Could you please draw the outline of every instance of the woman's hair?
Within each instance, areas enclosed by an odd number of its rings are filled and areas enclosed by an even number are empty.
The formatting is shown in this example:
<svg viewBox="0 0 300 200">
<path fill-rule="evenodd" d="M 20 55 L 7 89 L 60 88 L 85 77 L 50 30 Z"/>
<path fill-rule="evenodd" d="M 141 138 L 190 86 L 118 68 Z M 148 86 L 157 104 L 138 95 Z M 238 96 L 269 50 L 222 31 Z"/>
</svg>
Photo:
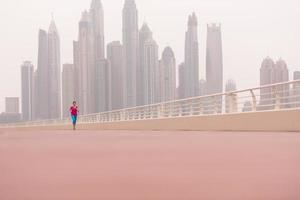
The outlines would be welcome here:
<svg viewBox="0 0 300 200">
<path fill-rule="evenodd" d="M 73 104 L 76 104 L 76 101 L 73 101 Z"/>
</svg>

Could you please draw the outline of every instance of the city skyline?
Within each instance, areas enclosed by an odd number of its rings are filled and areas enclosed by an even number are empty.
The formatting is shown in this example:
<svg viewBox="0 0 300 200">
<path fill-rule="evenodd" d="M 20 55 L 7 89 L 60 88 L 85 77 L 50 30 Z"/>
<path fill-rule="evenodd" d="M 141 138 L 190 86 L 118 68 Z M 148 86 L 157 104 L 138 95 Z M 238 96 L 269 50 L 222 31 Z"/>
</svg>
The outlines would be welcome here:
<svg viewBox="0 0 300 200">
<path fill-rule="evenodd" d="M 259 59 L 255 59 L 253 58 L 251 62 L 253 62 L 258 63 L 252 67 L 256 68 L 253 73 L 253 77 L 258 77 L 259 76 L 258 72 L 257 72 L 260 66 L 259 65 L 259 64 L 264 56 L 265 58 L 268 54 L 273 57 L 283 57 L 287 62 L 291 72 L 297 70 L 297 64 L 292 64 L 294 63 L 293 59 L 287 58 L 289 56 L 281 55 L 281 56 L 278 54 L 268 50 L 265 50 L 269 52 L 263 54 L 259 56 Z M 237 82 L 239 86 L 240 87 L 244 87 L 246 85 L 249 87 L 254 85 L 255 86 L 259 84 L 258 79 L 256 78 L 253 78 L 253 83 L 244 83 L 243 77 L 244 76 L 240 77 L 231 72 L 232 74 L 234 74 L 229 76 L 230 72 L 226 72 L 228 68 L 230 68 L 226 62 L 224 63 L 225 75 L 224 80 L 227 80 L 229 78 L 234 78 Z M 202 42 L 205 38 L 205 34 L 203 34 L 206 30 L 205 31 L 205 26 L 203 26 L 204 22 L 205 23 L 215 22 L 202 19 L 206 17 L 200 17 L 203 15 L 197 13 L 200 11 L 196 11 L 197 17 L 198 15 L 199 20 L 202 25 L 199 28 L 198 28 L 200 32 L 199 34 L 200 42 L 199 46 L 201 50 L 200 49 L 200 54 L 204 54 L 202 52 L 206 45 Z M 159 54 L 160 56 L 163 49 L 166 45 L 163 45 L 168 41 L 161 42 L 160 36 L 162 32 L 157 31 L 155 21 L 150 21 L 148 17 L 147 18 L 147 22 L 150 24 L 151 28 L 154 27 L 153 30 L 155 36 L 158 36 L 157 42 L 159 45 Z M 179 63 L 183 61 L 183 57 L 182 53 L 177 53 L 181 51 L 183 51 L 184 47 L 182 44 L 181 49 L 176 45 L 174 45 L 170 44 L 171 48 L 175 50 L 175 56 L 178 64 Z M 4 97 L 7 96 L 19 96 L 20 92 L 8 92 L 5 91 L 6 89 L 1 88 L 1 91 L 4 90 L 4 92 L 0 94 L 1 95 L 0 106 L 0 110 L 3 110 L 3 106 L 1 102 Z M 203 56 L 200 56 L 200 78 L 204 78 L 204 69 L 205 65 L 202 63 L 205 63 L 205 59 L 203 59 Z M 22 61 L 25 60 L 31 60 L 35 67 L 35 70 L 37 65 L 35 61 L 36 61 L 36 57 L 28 56 L 28 58 L 23 58 L 15 67 L 19 70 L 19 66 Z M 139 1 L 138 0 L 137 5 L 140 15 L 146 15 L 139 9 L 142 9 L 145 5 L 146 4 Z M 229 25 L 223 22 L 222 24 L 222 33 L 226 35 L 231 34 L 233 33 L 225 31 L 227 26 Z M 62 58 L 62 63 L 66 63 L 72 61 L 72 59 L 66 58 L 65 53 L 63 51 L 62 55 L 63 59 Z M 66 45 L 65 39 L 61 39 L 64 41 L 62 47 L 64 49 L 72 47 L 72 44 Z M 111 35 L 106 32 L 105 36 L 106 36 L 110 39 L 106 39 L 106 44 L 111 41 Z M 236 73 L 238 74 L 242 73 L 244 68 L 240 67 L 241 68 L 237 68 Z M 184 42 L 182 38 L 185 36 L 178 35 L 176 39 L 181 41 L 180 43 Z M 59 31 L 60 33 L 64 33 L 65 32 L 64 27 L 59 27 Z M 60 23 L 60 19 L 58 18 L 56 14 L 55 15 L 56 23 L 58 24 Z M 103 1 L 104 6 L 104 10 L 108 9 L 105 7 L 106 2 L 108 5 L 108 1 Z M 186 14 L 185 16 L 181 15 L 180 18 L 183 18 L 180 20 L 186 20 Z M 180 26 L 180 29 L 183 30 L 185 29 L 185 26 L 177 25 Z M 226 55 L 228 50 L 225 46 L 224 52 Z M 106 12 L 105 17 L 106 17 L 112 18 L 109 16 Z M 115 40 L 121 40 L 119 36 L 118 38 L 112 39 Z M 223 37 L 223 42 L 227 44 L 227 42 Z M 144 21 L 140 20 L 139 27 L 141 27 L 141 21 L 143 22 Z M 87 6 L 81 8 L 81 10 L 84 10 L 84 8 L 89 7 Z M 110 25 L 106 23 L 106 27 L 110 27 Z M 121 17 L 120 19 L 116 19 L 116 21 L 121 21 Z M 120 1 L 120 2 L 123 7 L 123 1 Z M 18 90 L 20 91 L 20 86 L 18 86 Z M 119 12 L 121 11 L 117 9 L 116 9 L 115 10 Z M 72 25 L 76 27 L 76 23 Z M 239 23 L 235 26 L 239 27 Z M 166 31 L 169 35 L 171 33 L 167 31 Z M 168 20 L 173 21 L 173 18 Z M 72 40 L 77 38 L 73 37 Z M 89 6 L 90 2 L 87 2 Z M 165 18 L 169 19 L 168 18 L 167 15 Z M 19 72 L 17 76 L 18 78 L 19 76 Z M 12 89 L 7 88 L 10 90 L 12 91 Z M 228 70 L 228 71 L 232 71 L 233 70 Z M 189 13 L 192 11 L 191 9 Z M 153 15 L 155 15 L 154 13 L 153 11 Z M 3 79 L 5 80 L 5 76 Z M 223 30 L 224 27 L 225 30 Z M 235 1 L 230 1 L 233 2 Z M 34 36 L 29 36 L 32 37 Z M 16 82 L 18 81 L 17 79 Z"/>
</svg>

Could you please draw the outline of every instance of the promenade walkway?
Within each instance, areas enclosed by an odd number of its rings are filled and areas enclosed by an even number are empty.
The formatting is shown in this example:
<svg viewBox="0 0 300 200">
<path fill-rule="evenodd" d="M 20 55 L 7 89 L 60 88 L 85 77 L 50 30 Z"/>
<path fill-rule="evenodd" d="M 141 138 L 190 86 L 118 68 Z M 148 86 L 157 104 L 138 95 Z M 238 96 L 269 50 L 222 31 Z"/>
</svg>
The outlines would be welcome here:
<svg viewBox="0 0 300 200">
<path fill-rule="evenodd" d="M 7 200 L 203 200 L 300 200 L 300 133 L 232 132 L 179 132 L 125 131 L 36 131 L 24 132 L 0 130 L 0 200 Z"/>
</svg>

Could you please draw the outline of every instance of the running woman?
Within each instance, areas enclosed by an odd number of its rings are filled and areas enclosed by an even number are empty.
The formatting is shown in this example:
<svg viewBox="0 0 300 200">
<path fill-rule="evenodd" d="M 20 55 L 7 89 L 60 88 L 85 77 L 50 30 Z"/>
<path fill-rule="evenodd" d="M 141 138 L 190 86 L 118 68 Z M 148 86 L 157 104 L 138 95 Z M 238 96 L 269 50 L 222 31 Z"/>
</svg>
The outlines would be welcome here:
<svg viewBox="0 0 300 200">
<path fill-rule="evenodd" d="M 79 112 L 78 107 L 76 101 L 73 101 L 73 104 L 70 108 L 71 115 L 73 126 L 73 130 L 76 130 L 76 126 L 78 113 Z"/>
</svg>

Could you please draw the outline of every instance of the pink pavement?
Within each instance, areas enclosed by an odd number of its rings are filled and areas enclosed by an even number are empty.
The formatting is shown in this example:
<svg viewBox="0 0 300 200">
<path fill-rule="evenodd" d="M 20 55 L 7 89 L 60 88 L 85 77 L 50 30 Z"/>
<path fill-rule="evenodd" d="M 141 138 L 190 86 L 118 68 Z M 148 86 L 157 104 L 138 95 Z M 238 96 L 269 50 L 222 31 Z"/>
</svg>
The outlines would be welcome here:
<svg viewBox="0 0 300 200">
<path fill-rule="evenodd" d="M 22 132 L 1 130 L 0 135 L 0 200 L 203 200 L 300 200 L 300 133 L 226 132 L 182 132 L 122 131 L 44 131 Z"/>
</svg>

